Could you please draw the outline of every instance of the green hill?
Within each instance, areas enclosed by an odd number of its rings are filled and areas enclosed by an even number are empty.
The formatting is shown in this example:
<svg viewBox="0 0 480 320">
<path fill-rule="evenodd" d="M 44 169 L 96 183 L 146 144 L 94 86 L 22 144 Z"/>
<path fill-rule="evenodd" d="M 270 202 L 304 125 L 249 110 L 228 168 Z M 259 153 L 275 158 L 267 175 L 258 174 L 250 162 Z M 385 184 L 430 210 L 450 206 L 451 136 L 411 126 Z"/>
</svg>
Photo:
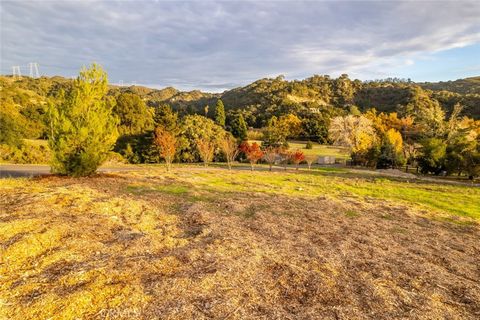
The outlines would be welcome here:
<svg viewBox="0 0 480 320">
<path fill-rule="evenodd" d="M 454 81 L 438 82 L 428 82 L 418 83 L 421 87 L 427 89 L 437 91 L 448 91 L 460 94 L 480 94 L 480 76 L 472 77 L 463 79 L 459 79 Z"/>
<path fill-rule="evenodd" d="M 208 93 L 197 90 L 185 92 L 171 87 L 156 89 L 140 86 L 119 87 L 114 85 L 110 86 L 110 95 L 116 95 L 122 92 L 131 92 L 137 94 L 152 107 L 161 104 L 168 104 L 183 114 L 212 112 L 217 99 L 223 99 L 228 118 L 238 113 L 242 113 L 249 126 L 262 127 L 270 117 L 290 113 L 305 115 L 315 111 L 325 114 L 329 117 L 335 114 L 347 112 L 353 104 L 363 111 L 373 108 L 385 112 L 403 112 L 407 108 L 420 108 L 438 103 L 448 114 L 456 103 L 464 105 L 463 114 L 480 120 L 480 77 L 475 77 L 444 82 L 416 83 L 395 79 L 363 82 L 349 79 L 347 75 L 343 75 L 338 78 L 332 78 L 326 75 L 315 75 L 307 79 L 287 81 L 282 77 L 260 79 L 250 84 L 220 93 Z M 31 128 L 30 138 L 37 138 L 42 135 L 45 129 L 41 120 L 43 116 L 47 97 L 54 98 L 59 92 L 70 84 L 72 80 L 58 76 L 35 79 L 24 77 L 15 80 L 10 76 L 0 76 L 1 101 L 5 110 L 14 110 L 15 116 L 24 127 Z"/>
</svg>

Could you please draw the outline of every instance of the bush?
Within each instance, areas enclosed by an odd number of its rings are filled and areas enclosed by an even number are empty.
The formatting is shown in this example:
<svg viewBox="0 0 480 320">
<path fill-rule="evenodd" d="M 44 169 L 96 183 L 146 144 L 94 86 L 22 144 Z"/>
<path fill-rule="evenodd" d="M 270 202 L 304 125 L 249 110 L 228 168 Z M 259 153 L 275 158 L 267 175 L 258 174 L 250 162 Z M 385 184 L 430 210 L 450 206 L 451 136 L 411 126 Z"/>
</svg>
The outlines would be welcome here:
<svg viewBox="0 0 480 320">
<path fill-rule="evenodd" d="M 262 140 L 263 136 L 263 134 L 261 130 L 259 129 L 249 129 L 247 133 L 247 139 L 250 140 Z"/>
<path fill-rule="evenodd" d="M 6 162 L 22 164 L 46 164 L 50 162 L 51 156 L 51 152 L 48 146 L 42 145 L 23 144 L 18 147 L 2 144 L 0 147 L 0 159 Z"/>
<path fill-rule="evenodd" d="M 306 144 L 305 149 L 313 149 L 313 143 L 310 141 L 309 140 Z"/>
<path fill-rule="evenodd" d="M 401 165 L 405 162 L 404 161 L 402 154 L 395 151 L 395 147 L 391 144 L 387 142 L 382 144 L 379 151 L 380 151 L 376 165 L 376 168 L 381 169 L 393 168 L 397 166 Z"/>
<path fill-rule="evenodd" d="M 21 140 L 23 137 L 22 128 L 25 123 L 21 121 L 20 115 L 15 116 L 15 111 L 12 105 L 2 103 L 2 106 L 0 112 L 0 144 L 4 144 L 17 147 L 21 145 Z"/>
<path fill-rule="evenodd" d="M 159 163 L 161 159 L 158 149 L 155 145 L 154 140 L 154 133 L 151 131 L 142 134 L 132 135 L 124 135 L 118 139 L 115 146 L 114 151 L 122 155 L 128 162 L 133 164 L 146 163 Z"/>
<path fill-rule="evenodd" d="M 116 165 L 129 163 L 126 160 L 121 154 L 112 151 L 108 153 L 107 158 L 103 164 L 106 165 Z"/>
</svg>

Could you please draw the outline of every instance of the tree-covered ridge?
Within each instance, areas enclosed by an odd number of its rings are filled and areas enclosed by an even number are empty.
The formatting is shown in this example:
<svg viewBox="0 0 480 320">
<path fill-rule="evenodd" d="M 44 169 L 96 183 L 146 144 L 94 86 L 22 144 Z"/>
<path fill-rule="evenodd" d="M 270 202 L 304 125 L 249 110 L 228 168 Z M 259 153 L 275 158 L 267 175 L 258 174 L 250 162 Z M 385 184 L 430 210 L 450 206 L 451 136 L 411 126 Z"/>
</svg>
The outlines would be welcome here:
<svg viewBox="0 0 480 320">
<path fill-rule="evenodd" d="M 432 91 L 424 88 L 426 84 L 418 85 L 407 80 L 395 79 L 368 81 L 351 80 L 346 74 L 336 78 L 316 75 L 306 79 L 289 81 L 281 77 L 260 79 L 246 86 L 215 94 L 198 91 L 183 92 L 171 87 L 156 89 L 139 86 L 122 87 L 113 85 L 108 86 L 108 95 L 113 97 L 118 101 L 114 111 L 121 119 L 119 130 L 124 133 L 137 134 L 141 132 L 154 130 L 153 116 L 162 114 L 161 110 L 163 106 L 168 105 L 182 117 L 191 114 L 200 114 L 215 120 L 218 101 L 222 101 L 226 121 L 220 120 L 220 124 L 237 137 L 246 137 L 247 127 L 266 128 L 273 117 L 278 119 L 290 115 L 296 115 L 302 123 L 299 138 L 326 143 L 331 119 L 337 116 L 365 112 L 373 108 L 380 112 L 388 113 L 395 112 L 401 117 L 423 118 L 426 122 L 438 123 L 439 118 L 450 116 L 456 105 L 462 106 L 460 116 L 466 116 L 480 120 L 480 94 L 472 93 L 466 94 L 448 91 Z M 0 144 L 19 145 L 22 138 L 35 139 L 47 137 L 46 114 L 47 101 L 57 105 L 63 93 L 69 91 L 73 84 L 73 80 L 60 77 L 43 77 L 36 79 L 25 77 L 16 80 L 10 76 L 0 76 L 1 101 L 0 120 L 1 139 Z M 467 82 L 470 86 L 469 92 L 477 92 L 479 77 L 459 80 L 454 83 Z"/>
<path fill-rule="evenodd" d="M 325 129 L 329 124 L 329 120 L 335 116 L 348 114 L 356 110 L 363 112 L 373 108 L 380 112 L 396 112 L 402 116 L 417 116 L 423 114 L 444 112 L 448 118 L 457 104 L 463 107 L 460 115 L 480 119 L 480 93 L 459 93 L 458 87 L 463 86 L 465 92 L 480 92 L 480 77 L 463 79 L 450 82 L 428 83 L 415 84 L 410 81 L 395 79 L 368 81 L 351 80 L 346 74 L 336 78 L 316 75 L 306 79 L 289 81 L 281 77 L 260 79 L 246 86 L 232 89 L 218 94 L 207 93 L 196 90 L 188 92 L 180 91 L 172 87 L 155 89 L 139 86 L 124 87 L 109 85 L 109 95 L 117 98 L 121 97 L 138 98 L 136 103 L 143 114 L 150 113 L 162 105 L 168 104 L 182 116 L 190 114 L 200 114 L 215 119 L 216 103 L 220 100 L 224 103 L 225 127 L 232 132 L 237 130 L 240 114 L 247 127 L 261 128 L 267 126 L 271 118 L 294 114 L 304 122 L 304 138 L 320 141 L 327 135 Z M 17 136 L 33 139 L 46 138 L 45 116 L 47 100 L 56 100 L 73 85 L 73 80 L 60 77 L 43 77 L 36 79 L 25 77 L 16 80 L 10 76 L 0 76 L 1 101 L 2 107 L 0 120 L 3 127 L 14 128 L 8 133 L 2 131 L 2 139 L 11 144 L 15 137 L 12 132 L 18 131 Z M 145 123 L 145 128 L 149 127 L 147 119 L 136 119 Z M 441 91 L 426 90 L 428 86 Z M 456 91 L 446 91 L 449 87 Z M 131 93 L 135 96 L 124 96 Z"/>
<path fill-rule="evenodd" d="M 428 82 L 418 83 L 422 88 L 431 90 L 436 91 L 448 91 L 461 94 L 480 94 L 480 75 L 475 77 L 471 77 L 463 79 L 460 79 L 452 81 Z"/>
<path fill-rule="evenodd" d="M 131 163 L 144 163 L 159 162 L 162 157 L 168 161 L 199 162 L 223 161 L 229 152 L 220 153 L 220 145 L 231 151 L 230 142 L 233 137 L 240 143 L 241 157 L 253 165 L 260 160 L 282 158 L 284 163 L 291 162 L 297 164 L 305 160 L 304 153 L 288 151 L 288 140 L 297 139 L 328 144 L 334 143 L 348 148 L 353 163 L 378 168 L 396 167 L 405 163 L 419 165 L 424 173 L 467 173 L 469 177 L 478 176 L 480 153 L 479 129 L 480 121 L 476 120 L 480 95 L 427 90 L 409 80 L 394 79 L 367 81 L 352 80 L 345 74 L 337 78 L 316 75 L 302 80 L 287 81 L 281 76 L 271 79 L 261 79 L 247 86 L 215 94 L 198 91 L 182 92 L 170 87 L 160 90 L 140 86 L 122 87 L 108 85 L 107 75 L 95 63 L 91 69 L 82 71 L 79 77 L 73 81 L 61 78 L 17 79 L 6 77 L 2 78 L 1 142 L 7 158 L 20 156 L 24 149 L 23 139 L 48 138 L 55 159 L 67 169 L 58 170 L 76 175 L 89 174 L 114 151 L 122 158 Z M 248 139 L 262 139 L 262 145 L 248 144 Z"/>
<path fill-rule="evenodd" d="M 469 78 L 446 82 L 428 83 L 417 83 L 392 79 L 363 82 L 358 80 L 351 80 L 346 74 L 336 78 L 316 75 L 306 79 L 289 81 L 281 77 L 260 79 L 246 86 L 232 89 L 219 94 L 205 93 L 198 90 L 183 92 L 171 87 L 156 89 L 139 86 L 122 87 L 110 85 L 110 95 L 117 95 L 122 92 L 136 93 L 150 106 L 168 103 L 176 110 L 184 114 L 193 113 L 208 113 L 213 116 L 215 104 L 219 98 L 223 101 L 228 118 L 236 112 L 241 112 L 250 127 L 263 127 L 271 117 L 291 113 L 298 113 L 330 109 L 329 112 L 347 110 L 354 104 L 363 112 L 371 108 L 385 112 L 400 112 L 410 105 L 415 104 L 420 108 L 438 103 L 446 113 L 450 114 L 455 104 L 464 105 L 463 115 L 470 116 L 476 119 L 480 119 L 480 77 Z M 16 104 L 20 110 L 29 109 L 45 103 L 45 97 L 55 95 L 60 90 L 71 84 L 72 80 L 59 77 L 33 79 L 26 77 L 16 80 L 7 76 L 0 76 L 0 83 L 2 90 L 2 103 Z"/>
</svg>

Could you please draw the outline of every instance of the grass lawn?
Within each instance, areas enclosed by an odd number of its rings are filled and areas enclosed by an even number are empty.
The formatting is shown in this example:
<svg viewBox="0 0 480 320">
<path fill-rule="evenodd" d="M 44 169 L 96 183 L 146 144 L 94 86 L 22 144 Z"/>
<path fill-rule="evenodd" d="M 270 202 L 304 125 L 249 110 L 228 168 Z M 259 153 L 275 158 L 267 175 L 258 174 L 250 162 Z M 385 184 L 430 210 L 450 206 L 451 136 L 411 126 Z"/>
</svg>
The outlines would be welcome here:
<svg viewBox="0 0 480 320">
<path fill-rule="evenodd" d="M 350 157 L 346 148 L 338 146 L 326 145 L 318 144 L 320 143 L 313 142 L 313 149 L 305 149 L 306 142 L 302 141 L 289 141 L 289 148 L 293 150 L 299 149 L 306 154 L 312 154 L 322 156 L 333 156 L 337 158 L 343 159 L 347 159 Z"/>
<path fill-rule="evenodd" d="M 419 209 L 428 209 L 431 213 L 447 214 L 475 219 L 480 219 L 480 189 L 467 186 L 455 186 L 427 183 L 412 183 L 404 181 L 398 181 L 383 177 L 365 177 L 349 173 L 348 169 L 338 168 L 318 168 L 310 172 L 306 171 L 298 172 L 250 172 L 246 171 L 240 172 L 225 172 L 220 175 L 206 172 L 195 175 L 195 185 L 201 185 L 205 187 L 232 193 L 249 191 L 281 194 L 308 198 L 327 195 L 339 199 L 346 196 L 362 199 L 369 197 L 394 201 Z M 187 177 L 186 181 L 191 181 Z"/>
<path fill-rule="evenodd" d="M 327 145 L 323 145 L 315 142 L 313 142 L 313 149 L 305 149 L 307 141 L 288 141 L 289 147 L 290 150 L 294 150 L 299 149 L 306 155 L 311 154 L 321 156 L 333 156 L 337 158 L 343 159 L 347 159 L 350 157 L 346 148 L 338 146 Z M 256 142 L 261 145 L 261 140 L 250 140 L 250 142 Z"/>
<path fill-rule="evenodd" d="M 178 165 L 168 174 L 162 166 L 132 166 L 130 170 L 77 179 L 53 176 L 29 179 L 0 179 L 0 196 L 2 203 L 0 214 L 0 319 L 299 319 L 315 317 L 326 319 L 382 318 L 455 319 L 475 319 L 480 309 L 480 276 L 478 272 L 480 243 L 480 188 L 417 182 L 404 179 L 374 176 L 337 168 L 320 168 L 310 171 L 254 171 L 185 165 Z"/>
</svg>

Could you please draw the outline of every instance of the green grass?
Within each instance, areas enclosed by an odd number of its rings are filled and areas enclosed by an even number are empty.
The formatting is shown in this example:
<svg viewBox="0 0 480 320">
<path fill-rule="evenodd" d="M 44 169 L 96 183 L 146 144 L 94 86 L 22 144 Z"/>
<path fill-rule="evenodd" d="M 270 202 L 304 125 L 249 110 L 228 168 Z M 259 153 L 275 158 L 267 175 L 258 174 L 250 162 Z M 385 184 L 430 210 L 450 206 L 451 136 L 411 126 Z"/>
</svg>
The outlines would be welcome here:
<svg viewBox="0 0 480 320">
<path fill-rule="evenodd" d="M 459 186 L 430 183 L 414 183 L 406 181 L 386 178 L 379 179 L 359 177 L 344 170 L 338 173 L 322 170 L 292 172 L 259 172 L 216 170 L 212 172 L 208 171 L 195 173 L 195 181 L 196 187 L 211 191 L 232 193 L 243 192 L 258 192 L 307 197 L 329 196 L 337 198 L 348 197 L 385 199 L 419 209 L 426 209 L 430 212 L 439 212 L 464 217 L 468 217 L 480 220 L 480 188 L 465 186 Z"/>
<path fill-rule="evenodd" d="M 186 186 L 174 184 L 170 184 L 172 185 L 157 185 L 153 186 L 143 185 L 131 185 L 127 186 L 127 191 L 134 194 L 142 194 L 152 192 L 158 192 L 175 195 L 181 195 L 185 194 L 189 192 L 189 188 Z"/>
<path fill-rule="evenodd" d="M 345 216 L 350 217 L 348 218 L 353 218 L 359 216 L 359 213 L 353 210 L 348 210 L 345 212 Z"/>
<path fill-rule="evenodd" d="M 323 145 L 313 142 L 313 149 L 306 149 L 306 142 L 300 141 L 289 141 L 289 148 L 293 150 L 300 149 L 306 156 L 311 154 L 321 156 L 332 156 L 336 158 L 344 159 L 348 159 L 349 157 L 348 151 L 343 147 L 327 145 Z"/>
<path fill-rule="evenodd" d="M 288 141 L 289 147 L 290 150 L 294 150 L 299 149 L 306 155 L 310 155 L 310 154 L 314 155 L 323 156 L 331 156 L 342 159 L 348 159 L 349 157 L 348 150 L 344 147 L 328 145 L 323 145 L 312 141 L 314 147 L 311 149 L 305 149 L 307 141 Z M 261 140 L 250 140 L 250 142 L 256 142 L 261 145 Z"/>
</svg>

